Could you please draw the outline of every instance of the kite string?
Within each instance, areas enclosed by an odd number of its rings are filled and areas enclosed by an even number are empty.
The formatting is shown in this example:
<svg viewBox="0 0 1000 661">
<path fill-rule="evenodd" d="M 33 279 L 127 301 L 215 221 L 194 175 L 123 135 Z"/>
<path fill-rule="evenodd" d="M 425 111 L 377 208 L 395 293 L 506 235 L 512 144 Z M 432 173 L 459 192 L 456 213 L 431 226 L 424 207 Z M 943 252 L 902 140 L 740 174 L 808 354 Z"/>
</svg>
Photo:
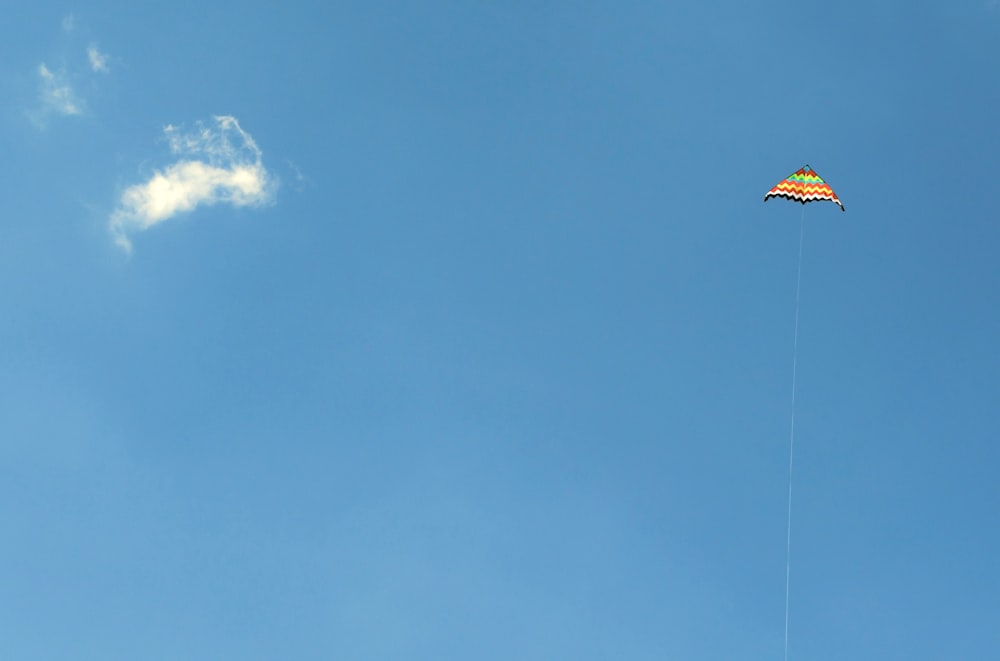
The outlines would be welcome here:
<svg viewBox="0 0 1000 661">
<path fill-rule="evenodd" d="M 796 383 L 797 377 L 797 351 L 799 320 L 800 294 L 804 230 L 804 218 L 805 208 L 804 203 L 800 223 L 800 233 L 796 288 L 793 342 L 793 351 L 791 409 L 790 438 L 789 447 L 788 503 L 787 516 L 785 608 L 784 655 L 784 660 L 788 661 L 788 651 L 790 575 L 792 493 L 792 480 L 794 449 Z"/>
</svg>

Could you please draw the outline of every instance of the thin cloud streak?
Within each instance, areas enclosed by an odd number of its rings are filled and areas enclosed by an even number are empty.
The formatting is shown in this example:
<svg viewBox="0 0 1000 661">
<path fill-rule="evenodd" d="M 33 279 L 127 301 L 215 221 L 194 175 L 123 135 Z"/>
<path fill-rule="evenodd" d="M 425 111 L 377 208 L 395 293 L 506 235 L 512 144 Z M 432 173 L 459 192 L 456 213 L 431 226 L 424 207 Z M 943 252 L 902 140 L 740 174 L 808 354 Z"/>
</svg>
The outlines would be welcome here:
<svg viewBox="0 0 1000 661">
<path fill-rule="evenodd" d="M 148 229 L 179 214 L 191 211 L 198 207 L 226 203 L 236 207 L 259 206 L 273 201 L 277 181 L 263 166 L 261 152 L 250 135 L 243 130 L 233 116 L 216 116 L 210 125 L 199 124 L 194 131 L 185 132 L 169 124 L 164 130 L 171 152 L 180 158 L 160 171 L 156 171 L 146 182 L 128 187 L 121 195 L 118 206 L 109 219 L 109 227 L 115 243 L 129 253 L 132 249 L 130 234 Z"/>
<path fill-rule="evenodd" d="M 106 73 L 110 71 L 109 66 L 109 55 L 100 52 L 97 47 L 92 45 L 87 50 L 88 61 L 89 61 L 92 71 L 97 72 Z"/>
<path fill-rule="evenodd" d="M 45 64 L 41 63 L 38 69 L 38 73 L 41 80 L 41 101 L 44 110 L 64 115 L 77 115 L 82 112 L 83 104 L 76 94 L 63 73 L 50 70 Z"/>
</svg>

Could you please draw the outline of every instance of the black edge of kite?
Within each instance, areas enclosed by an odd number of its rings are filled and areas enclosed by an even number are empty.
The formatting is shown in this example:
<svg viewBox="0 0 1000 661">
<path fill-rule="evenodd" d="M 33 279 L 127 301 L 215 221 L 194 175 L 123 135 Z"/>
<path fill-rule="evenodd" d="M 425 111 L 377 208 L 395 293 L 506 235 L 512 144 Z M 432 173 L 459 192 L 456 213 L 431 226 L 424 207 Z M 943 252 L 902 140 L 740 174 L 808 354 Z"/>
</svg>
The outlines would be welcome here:
<svg viewBox="0 0 1000 661">
<path fill-rule="evenodd" d="M 800 203 L 804 205 L 807 203 L 816 202 L 832 202 L 840 207 L 843 213 L 846 210 L 841 202 L 828 199 L 815 199 L 803 200 L 793 196 L 781 193 L 769 193 L 764 196 L 764 202 L 766 202 L 772 197 L 781 197 L 790 201 Z"/>
</svg>

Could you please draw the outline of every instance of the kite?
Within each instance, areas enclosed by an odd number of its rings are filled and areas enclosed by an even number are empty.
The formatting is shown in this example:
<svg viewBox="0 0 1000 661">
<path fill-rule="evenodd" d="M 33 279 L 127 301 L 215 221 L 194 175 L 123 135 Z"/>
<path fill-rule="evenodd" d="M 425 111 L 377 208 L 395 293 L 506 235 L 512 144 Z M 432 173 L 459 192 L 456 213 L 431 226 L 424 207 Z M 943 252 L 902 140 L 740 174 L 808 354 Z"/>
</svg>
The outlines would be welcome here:
<svg viewBox="0 0 1000 661">
<path fill-rule="evenodd" d="M 800 225 L 799 244 L 798 271 L 795 300 L 795 320 L 792 349 L 791 408 L 791 420 L 789 440 L 788 499 L 786 545 L 784 660 L 788 660 L 790 593 L 791 544 L 792 530 L 792 480 L 795 437 L 795 416 L 797 361 L 799 326 L 799 305 L 802 265 L 802 249 L 805 225 L 804 220 L 804 204 L 820 200 L 834 202 L 844 211 L 844 207 L 837 195 L 827 183 L 807 164 L 781 181 L 765 194 L 764 199 L 765 203 L 772 197 L 781 197 L 791 201 L 800 202 L 803 206 L 803 221 Z"/>
<path fill-rule="evenodd" d="M 831 201 L 837 204 L 844 211 L 844 207 L 836 194 L 832 189 L 809 165 L 805 165 L 773 187 L 764 197 L 765 202 L 772 197 L 781 197 L 804 204 L 815 201 Z"/>
</svg>

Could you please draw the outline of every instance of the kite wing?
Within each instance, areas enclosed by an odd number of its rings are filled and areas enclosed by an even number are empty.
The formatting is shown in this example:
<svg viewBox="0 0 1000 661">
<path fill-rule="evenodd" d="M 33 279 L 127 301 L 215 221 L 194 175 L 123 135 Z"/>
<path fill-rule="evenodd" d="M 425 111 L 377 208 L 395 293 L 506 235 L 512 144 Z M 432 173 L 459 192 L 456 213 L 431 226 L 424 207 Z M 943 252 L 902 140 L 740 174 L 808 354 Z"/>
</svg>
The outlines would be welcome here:
<svg viewBox="0 0 1000 661">
<path fill-rule="evenodd" d="M 815 201 L 831 201 L 837 204 L 844 211 L 844 207 L 836 194 L 828 184 L 814 171 L 806 165 L 775 185 L 764 197 L 764 202 L 773 197 L 781 197 L 804 204 Z"/>
</svg>

